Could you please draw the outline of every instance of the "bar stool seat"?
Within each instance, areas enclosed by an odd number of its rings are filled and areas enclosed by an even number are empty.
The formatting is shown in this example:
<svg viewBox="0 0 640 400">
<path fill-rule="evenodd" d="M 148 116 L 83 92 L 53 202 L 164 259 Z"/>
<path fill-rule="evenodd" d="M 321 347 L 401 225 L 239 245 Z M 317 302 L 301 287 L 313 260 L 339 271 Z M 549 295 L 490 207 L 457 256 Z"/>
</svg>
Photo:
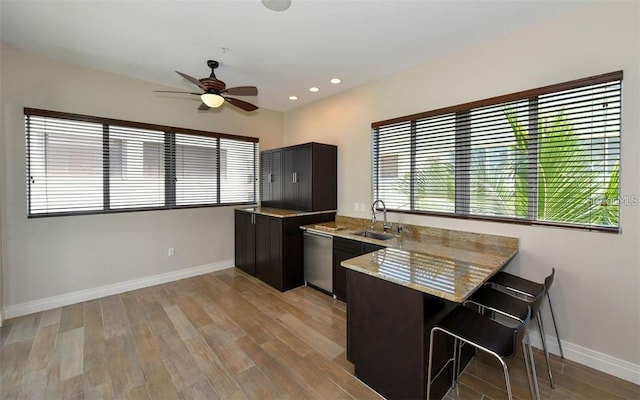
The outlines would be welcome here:
<svg viewBox="0 0 640 400">
<path fill-rule="evenodd" d="M 541 293 L 546 295 L 548 302 L 560 354 L 561 358 L 564 359 L 564 354 L 550 296 L 549 291 L 554 280 L 555 272 L 555 268 L 552 268 L 551 274 L 545 278 L 544 283 L 537 283 L 521 277 L 502 271 L 491 277 L 487 283 L 496 287 L 502 288 L 509 292 L 519 295 L 531 298 L 537 298 Z M 546 349 L 546 338 L 542 337 L 543 344 Z M 538 317 L 540 326 L 542 323 Z"/>
<path fill-rule="evenodd" d="M 530 310 L 528 310 L 524 321 L 514 328 L 503 325 L 482 314 L 476 312 L 464 306 L 458 306 L 432 328 L 430 335 L 430 347 L 428 364 L 427 399 L 429 399 L 432 379 L 432 351 L 434 344 L 434 336 L 437 331 L 454 337 L 454 345 L 453 358 L 448 361 L 443 368 L 453 361 L 454 372 L 452 386 L 457 383 L 459 364 L 459 350 L 458 341 L 471 345 L 496 357 L 502 365 L 509 399 L 513 398 L 511 388 L 508 367 L 504 360 L 514 357 L 517 353 L 518 346 L 522 345 L 523 355 L 533 399 L 539 399 L 539 393 L 531 349 L 528 336 L 526 331 L 526 327 L 530 319 Z"/>
</svg>

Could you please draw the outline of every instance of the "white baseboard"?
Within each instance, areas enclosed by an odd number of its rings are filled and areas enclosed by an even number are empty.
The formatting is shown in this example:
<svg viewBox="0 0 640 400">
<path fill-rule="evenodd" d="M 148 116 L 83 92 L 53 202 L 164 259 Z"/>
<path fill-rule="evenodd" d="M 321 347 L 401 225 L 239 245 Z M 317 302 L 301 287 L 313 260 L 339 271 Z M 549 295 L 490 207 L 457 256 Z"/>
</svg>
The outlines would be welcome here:
<svg viewBox="0 0 640 400">
<path fill-rule="evenodd" d="M 562 345 L 565 358 L 575 362 L 639 385 L 640 385 L 640 365 L 636 364 L 593 350 L 562 340 Z M 545 335 L 549 352 L 556 355 L 560 355 L 559 347 L 555 336 Z M 543 349 L 540 335 L 537 329 L 532 327 L 529 331 L 532 346 Z"/>
<path fill-rule="evenodd" d="M 40 299 L 7 306 L 0 310 L 7 319 L 64 306 L 77 303 L 147 287 L 187 278 L 233 267 L 235 263 L 233 259 L 210 264 L 151 276 L 74 292 Z"/>
</svg>

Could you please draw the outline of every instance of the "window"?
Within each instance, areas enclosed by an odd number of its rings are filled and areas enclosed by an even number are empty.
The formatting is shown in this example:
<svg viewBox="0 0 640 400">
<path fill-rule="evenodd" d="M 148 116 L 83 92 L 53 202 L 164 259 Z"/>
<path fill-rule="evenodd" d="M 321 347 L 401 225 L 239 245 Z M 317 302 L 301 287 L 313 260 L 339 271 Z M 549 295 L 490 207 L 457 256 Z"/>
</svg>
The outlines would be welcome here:
<svg viewBox="0 0 640 400">
<path fill-rule="evenodd" d="M 46 111 L 25 108 L 27 195 L 29 217 L 173 208 L 243 204 L 256 203 L 256 181 L 258 146 L 257 139 L 228 135 Z"/>
<path fill-rule="evenodd" d="M 520 223 L 566 226 L 609 231 L 619 231 L 619 178 L 622 72 L 616 72 L 427 112 L 372 124 L 373 182 L 374 197 L 385 201 L 388 209 L 393 211 L 508 221 Z"/>
</svg>

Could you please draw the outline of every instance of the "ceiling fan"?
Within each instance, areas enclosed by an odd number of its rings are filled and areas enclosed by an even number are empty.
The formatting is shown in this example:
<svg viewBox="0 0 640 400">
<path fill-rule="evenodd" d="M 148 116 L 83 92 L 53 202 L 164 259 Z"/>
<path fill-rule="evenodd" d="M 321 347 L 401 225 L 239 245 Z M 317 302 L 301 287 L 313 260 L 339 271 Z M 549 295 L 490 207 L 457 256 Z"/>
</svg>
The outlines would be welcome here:
<svg viewBox="0 0 640 400">
<path fill-rule="evenodd" d="M 197 79 L 189 75 L 176 71 L 175 72 L 204 91 L 203 93 L 188 92 L 180 91 L 170 91 L 156 90 L 153 92 L 164 93 L 185 93 L 200 96 L 202 103 L 197 110 L 205 111 L 211 108 L 216 108 L 221 106 L 225 101 L 246 111 L 253 111 L 258 109 L 258 107 L 248 102 L 227 96 L 227 95 L 242 96 L 255 96 L 259 93 L 255 86 L 243 86 L 227 88 L 225 83 L 217 78 L 214 71 L 219 65 L 218 61 L 208 60 L 207 64 L 211 69 L 210 77 Z"/>
</svg>

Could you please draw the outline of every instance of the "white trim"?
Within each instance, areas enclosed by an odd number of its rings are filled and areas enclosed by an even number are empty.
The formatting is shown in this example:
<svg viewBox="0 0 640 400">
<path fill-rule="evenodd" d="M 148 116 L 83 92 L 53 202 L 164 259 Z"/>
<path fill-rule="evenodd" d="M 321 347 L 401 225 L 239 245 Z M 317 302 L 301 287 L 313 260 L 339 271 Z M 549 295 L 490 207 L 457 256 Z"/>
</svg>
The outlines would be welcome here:
<svg viewBox="0 0 640 400">
<path fill-rule="evenodd" d="M 562 345 L 565 358 L 575 362 L 595 369 L 633 383 L 640 385 L 640 365 L 624 360 L 562 340 Z M 556 355 L 560 355 L 559 347 L 555 336 L 545 335 L 549 352 Z M 529 328 L 529 334 L 532 346 L 542 349 L 542 344 L 538 330 L 533 327 Z"/>
<path fill-rule="evenodd" d="M 235 263 L 233 259 L 218 262 L 202 266 L 184 269 L 108 285 L 40 299 L 8 306 L 0 310 L 7 319 L 77 303 L 147 287 L 204 274 L 229 268 L 234 267 Z"/>
</svg>

